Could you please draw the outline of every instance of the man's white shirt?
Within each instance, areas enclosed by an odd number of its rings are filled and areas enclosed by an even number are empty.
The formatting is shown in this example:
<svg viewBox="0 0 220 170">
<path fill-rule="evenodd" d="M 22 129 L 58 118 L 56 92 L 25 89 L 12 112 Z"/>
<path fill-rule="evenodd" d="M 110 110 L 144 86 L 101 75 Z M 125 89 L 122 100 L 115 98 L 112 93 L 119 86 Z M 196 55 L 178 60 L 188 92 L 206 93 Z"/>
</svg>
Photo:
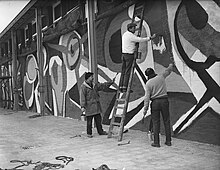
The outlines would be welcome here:
<svg viewBox="0 0 220 170">
<path fill-rule="evenodd" d="M 133 54 L 135 49 L 135 43 L 138 42 L 142 42 L 149 41 L 150 39 L 150 37 L 148 37 L 142 38 L 137 36 L 131 32 L 130 31 L 126 31 L 122 36 L 122 53 L 126 53 Z"/>
</svg>

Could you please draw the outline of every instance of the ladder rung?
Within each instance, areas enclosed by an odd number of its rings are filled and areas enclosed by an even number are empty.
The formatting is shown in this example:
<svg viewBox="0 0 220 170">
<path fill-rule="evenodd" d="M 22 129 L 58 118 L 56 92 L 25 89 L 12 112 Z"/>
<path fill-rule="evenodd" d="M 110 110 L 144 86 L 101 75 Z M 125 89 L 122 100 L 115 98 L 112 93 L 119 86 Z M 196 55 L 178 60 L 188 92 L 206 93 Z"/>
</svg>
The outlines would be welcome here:
<svg viewBox="0 0 220 170">
<path fill-rule="evenodd" d="M 124 107 L 122 106 L 116 106 L 117 109 L 124 109 Z"/>
<path fill-rule="evenodd" d="M 120 114 L 115 114 L 115 117 L 120 117 L 121 119 L 122 115 Z"/>
<path fill-rule="evenodd" d="M 126 100 L 124 97 L 123 99 L 121 98 L 116 100 L 119 102 L 125 102 Z"/>
<path fill-rule="evenodd" d="M 120 126 L 120 123 L 117 122 L 113 122 L 112 125 L 115 126 Z"/>
</svg>

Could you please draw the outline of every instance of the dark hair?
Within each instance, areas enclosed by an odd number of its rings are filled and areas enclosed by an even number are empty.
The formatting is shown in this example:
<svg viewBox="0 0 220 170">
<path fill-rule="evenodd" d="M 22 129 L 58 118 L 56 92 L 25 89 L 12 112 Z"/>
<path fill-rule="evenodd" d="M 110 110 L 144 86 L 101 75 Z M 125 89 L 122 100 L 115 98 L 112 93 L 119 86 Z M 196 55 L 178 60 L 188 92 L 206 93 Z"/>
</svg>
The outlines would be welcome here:
<svg viewBox="0 0 220 170">
<path fill-rule="evenodd" d="M 155 77 L 156 75 L 157 77 L 157 75 L 153 69 L 152 68 L 148 68 L 145 70 L 145 74 L 148 78 L 148 80 Z"/>
<path fill-rule="evenodd" d="M 130 29 L 132 27 L 136 27 L 138 25 L 134 23 L 130 23 L 127 25 L 127 29 Z"/>
<path fill-rule="evenodd" d="M 149 77 L 150 76 L 155 74 L 154 70 L 151 68 L 147 68 L 145 71 L 145 75 Z"/>
<path fill-rule="evenodd" d="M 85 75 L 85 80 L 86 80 L 95 73 L 90 72 L 86 72 Z"/>
</svg>

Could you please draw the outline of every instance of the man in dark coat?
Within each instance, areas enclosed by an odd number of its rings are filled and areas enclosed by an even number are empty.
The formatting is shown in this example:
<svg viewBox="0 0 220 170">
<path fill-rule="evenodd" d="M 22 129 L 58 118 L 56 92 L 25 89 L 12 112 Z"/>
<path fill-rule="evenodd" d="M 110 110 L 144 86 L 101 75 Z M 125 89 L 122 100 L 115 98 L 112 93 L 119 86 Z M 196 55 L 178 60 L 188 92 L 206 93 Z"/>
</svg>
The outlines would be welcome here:
<svg viewBox="0 0 220 170">
<path fill-rule="evenodd" d="M 107 132 L 104 131 L 102 127 L 102 122 L 101 111 L 102 113 L 101 105 L 99 99 L 100 97 L 98 92 L 103 90 L 109 87 L 114 83 L 114 79 L 111 81 L 104 83 L 94 83 L 93 80 L 94 80 L 92 72 L 87 72 L 85 75 L 85 80 L 81 86 L 80 91 L 80 103 L 82 112 L 85 113 L 87 121 L 87 136 L 91 138 L 92 137 L 92 122 L 93 118 L 94 118 L 98 134 L 101 135 L 107 135 Z"/>
</svg>

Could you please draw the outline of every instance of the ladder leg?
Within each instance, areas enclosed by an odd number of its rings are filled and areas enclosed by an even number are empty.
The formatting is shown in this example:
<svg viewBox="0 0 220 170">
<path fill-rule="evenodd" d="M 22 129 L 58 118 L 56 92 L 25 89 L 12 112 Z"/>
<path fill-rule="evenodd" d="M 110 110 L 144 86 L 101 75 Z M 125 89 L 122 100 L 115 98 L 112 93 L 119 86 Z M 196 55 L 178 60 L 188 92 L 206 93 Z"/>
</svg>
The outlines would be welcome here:
<svg viewBox="0 0 220 170">
<path fill-rule="evenodd" d="M 113 133 L 114 132 L 112 132 L 114 127 L 115 117 L 117 110 L 118 100 L 116 99 L 118 99 L 120 95 L 119 91 L 118 89 L 116 96 L 116 98 L 113 110 L 112 117 L 110 123 L 108 134 L 108 136 L 106 137 L 111 138 Z"/>
<path fill-rule="evenodd" d="M 119 134 L 118 141 L 122 141 L 123 136 L 124 126 L 125 115 L 123 115 L 121 122 L 121 124 L 119 130 Z"/>
</svg>

